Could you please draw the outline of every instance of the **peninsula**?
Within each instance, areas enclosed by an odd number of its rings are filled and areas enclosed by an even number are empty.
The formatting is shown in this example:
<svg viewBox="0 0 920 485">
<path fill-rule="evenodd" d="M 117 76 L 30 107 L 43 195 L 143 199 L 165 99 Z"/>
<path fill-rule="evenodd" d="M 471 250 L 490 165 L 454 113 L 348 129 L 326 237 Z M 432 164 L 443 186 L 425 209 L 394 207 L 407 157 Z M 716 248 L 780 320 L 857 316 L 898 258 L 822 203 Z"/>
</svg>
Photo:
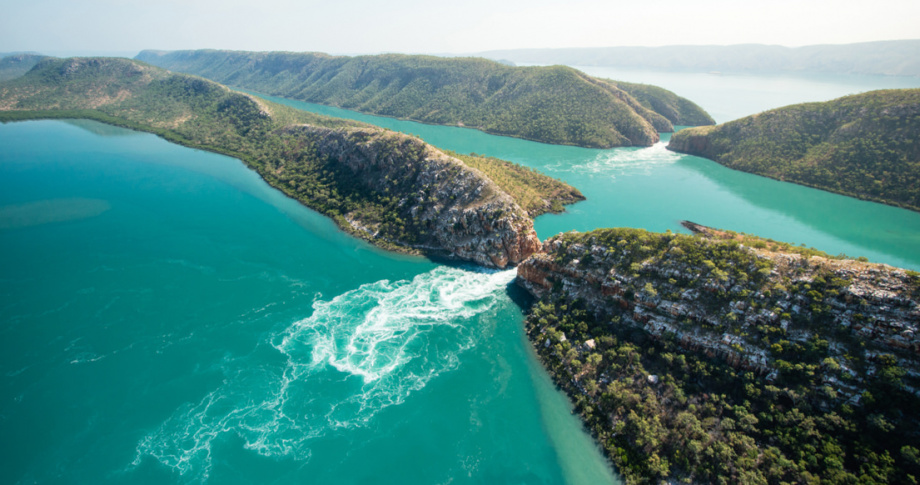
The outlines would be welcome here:
<svg viewBox="0 0 920 485">
<path fill-rule="evenodd" d="M 51 118 L 86 118 L 157 134 L 179 144 L 222 153 L 240 159 L 273 186 L 308 206 L 333 218 L 345 231 L 388 249 L 465 260 L 494 268 L 517 264 L 540 247 L 530 214 L 562 209 L 562 205 L 584 198 L 576 189 L 531 170 L 491 158 L 449 155 L 414 137 L 356 122 L 315 115 L 275 104 L 194 76 L 177 74 L 137 61 L 118 58 L 43 59 L 24 76 L 0 84 L 0 121 Z"/>
<path fill-rule="evenodd" d="M 689 128 L 674 134 L 667 148 L 674 151 L 708 158 L 730 168 L 864 199 L 920 211 L 920 138 L 916 135 L 920 126 L 920 89 L 874 91 L 825 102 L 800 104 L 771 110 L 716 126 Z"/>
<path fill-rule="evenodd" d="M 686 223 L 697 235 L 651 233 L 637 229 L 604 229 L 586 233 L 565 233 L 546 240 L 543 252 L 533 255 L 518 267 L 518 282 L 538 298 L 526 319 L 526 331 L 539 356 L 557 384 L 570 395 L 579 414 L 628 483 L 818 483 L 914 483 L 920 475 L 920 452 L 915 441 L 920 428 L 911 410 L 920 409 L 920 274 L 883 265 L 833 258 L 814 250 Z"/>
<path fill-rule="evenodd" d="M 435 124 L 471 127 L 493 134 L 516 137 L 548 143 L 600 148 L 624 146 L 649 146 L 658 141 L 658 132 L 673 132 L 673 125 L 714 125 L 712 118 L 698 106 L 664 89 L 595 78 L 569 67 L 515 67 L 480 58 L 445 58 L 430 56 L 392 54 L 354 57 L 332 56 L 319 53 L 261 52 L 205 50 L 164 52 L 147 50 L 140 53 L 136 59 L 175 71 L 198 75 L 231 86 L 288 98 L 350 109 L 362 112 Z"/>
</svg>

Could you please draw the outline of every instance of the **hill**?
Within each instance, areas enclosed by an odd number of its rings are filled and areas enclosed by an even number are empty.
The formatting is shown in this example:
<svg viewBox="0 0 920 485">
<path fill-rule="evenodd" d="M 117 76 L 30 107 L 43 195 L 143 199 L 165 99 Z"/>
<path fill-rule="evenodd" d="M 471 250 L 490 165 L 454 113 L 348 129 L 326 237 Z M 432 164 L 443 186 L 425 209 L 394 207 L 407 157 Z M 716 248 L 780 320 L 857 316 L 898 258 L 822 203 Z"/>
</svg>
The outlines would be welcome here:
<svg viewBox="0 0 920 485">
<path fill-rule="evenodd" d="M 192 76 L 174 73 L 136 61 L 116 58 L 77 58 L 43 60 L 24 76 L 0 84 L 0 121 L 46 118 L 86 118 L 158 134 L 171 141 L 236 157 L 258 172 L 269 183 L 303 203 L 335 219 L 343 229 L 385 248 L 463 259 L 498 268 L 517 263 L 539 247 L 528 213 L 504 190 L 483 173 L 413 137 L 355 122 L 309 114 L 234 91 L 217 83 Z M 538 205 L 559 209 L 556 192 L 570 194 L 562 183 L 529 170 L 526 177 L 500 164 L 484 161 L 492 165 L 497 177 L 513 192 L 528 195 L 520 200 L 536 211 Z"/>
<path fill-rule="evenodd" d="M 0 82 L 22 76 L 43 59 L 47 57 L 39 54 L 23 53 L 8 55 L 0 58 Z"/>
<path fill-rule="evenodd" d="M 629 483 L 915 483 L 920 474 L 920 450 L 916 447 L 920 421 L 912 410 L 920 408 L 920 274 L 887 266 L 826 257 L 816 251 L 690 224 L 700 235 L 658 234 L 636 229 L 609 229 L 558 235 L 544 242 L 545 253 L 537 253 L 518 267 L 518 282 L 539 298 L 526 319 L 527 334 L 556 383 L 570 395 L 580 416 Z"/>
<path fill-rule="evenodd" d="M 916 135 L 920 127 L 920 89 L 875 91 L 820 103 L 808 103 L 775 109 L 713 127 L 688 128 L 673 135 L 668 146 L 669 150 L 706 157 L 730 168 L 852 196 L 920 211 L 920 138 Z"/>
<path fill-rule="evenodd" d="M 551 143 L 606 148 L 620 146 L 649 146 L 658 140 L 658 132 L 673 132 L 673 123 L 689 120 L 710 125 L 714 122 L 702 109 L 690 102 L 663 90 L 645 91 L 644 99 L 654 98 L 665 92 L 669 99 L 657 103 L 640 101 L 615 83 L 593 78 L 569 67 L 515 67 L 479 58 L 447 58 L 390 54 L 373 56 L 339 57 L 316 53 L 254 52 L 201 50 L 165 52 L 142 51 L 137 59 L 175 71 L 198 75 L 229 85 L 293 99 L 341 107 L 363 112 L 436 124 L 472 127 L 490 133 Z M 656 111 L 658 105 L 671 107 L 662 112 Z"/>
<path fill-rule="evenodd" d="M 507 59 L 517 63 L 538 64 L 561 64 L 577 66 L 603 66 L 660 70 L 705 72 L 812 73 L 902 76 L 920 77 L 920 40 L 898 40 L 836 45 L 815 45 L 792 48 L 774 45 L 748 44 L 722 46 L 688 45 L 653 47 L 617 47 L 501 50 L 479 53 L 484 57 L 492 59 Z"/>
<path fill-rule="evenodd" d="M 714 121 L 707 113 L 692 102 L 658 86 L 606 80 L 612 84 L 631 95 L 645 107 L 665 117 L 674 125 L 691 126 L 698 126 L 713 125 Z"/>
</svg>

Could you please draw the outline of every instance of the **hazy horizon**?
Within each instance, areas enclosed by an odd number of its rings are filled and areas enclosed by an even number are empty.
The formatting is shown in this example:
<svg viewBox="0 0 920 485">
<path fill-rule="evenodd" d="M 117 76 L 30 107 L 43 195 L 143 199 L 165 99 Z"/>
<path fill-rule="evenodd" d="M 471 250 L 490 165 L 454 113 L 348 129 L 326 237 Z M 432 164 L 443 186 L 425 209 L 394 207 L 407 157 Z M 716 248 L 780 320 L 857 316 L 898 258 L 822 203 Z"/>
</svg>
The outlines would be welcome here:
<svg viewBox="0 0 920 485">
<path fill-rule="evenodd" d="M 766 5 L 750 5 L 724 0 L 709 0 L 693 3 L 664 0 L 651 8 L 646 4 L 627 4 L 589 0 L 566 2 L 512 0 L 498 3 L 475 0 L 461 4 L 412 0 L 382 3 L 363 0 L 330 4 L 312 1 L 266 0 L 257 4 L 241 0 L 164 1 L 153 3 L 130 0 L 90 0 L 82 2 L 42 0 L 6 4 L 0 23 L 0 52 L 34 51 L 55 55 L 66 53 L 136 53 L 145 49 L 175 50 L 209 48 L 259 51 L 272 50 L 326 52 L 332 54 L 370 54 L 388 52 L 445 55 L 462 55 L 494 50 L 602 47 L 656 47 L 678 45 L 717 45 L 762 44 L 788 47 L 918 39 L 915 19 L 920 17 L 920 2 L 909 0 L 881 0 L 870 7 L 852 0 L 801 2 L 783 0 Z"/>
</svg>

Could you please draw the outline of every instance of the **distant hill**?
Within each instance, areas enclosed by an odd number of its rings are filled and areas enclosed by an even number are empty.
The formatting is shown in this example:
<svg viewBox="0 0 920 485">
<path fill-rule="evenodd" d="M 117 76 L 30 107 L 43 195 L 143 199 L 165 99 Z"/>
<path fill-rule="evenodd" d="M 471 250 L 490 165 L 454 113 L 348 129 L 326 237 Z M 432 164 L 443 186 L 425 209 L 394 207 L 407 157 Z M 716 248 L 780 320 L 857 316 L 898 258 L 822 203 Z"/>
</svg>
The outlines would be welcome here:
<svg viewBox="0 0 920 485">
<path fill-rule="evenodd" d="M 22 76 L 39 62 L 47 57 L 39 54 L 25 53 L 19 53 L 3 56 L 0 60 L 0 82 Z"/>
<path fill-rule="evenodd" d="M 136 59 L 175 71 L 199 75 L 228 85 L 310 102 L 341 107 L 363 112 L 436 124 L 472 127 L 489 133 L 517 137 L 549 143 L 590 147 L 647 146 L 658 141 L 658 132 L 673 132 L 673 124 L 713 124 L 711 117 L 693 103 L 660 88 L 654 90 L 597 79 L 569 67 L 515 67 L 479 58 L 448 58 L 391 54 L 374 56 L 340 57 L 317 53 L 256 52 L 200 50 L 166 52 L 142 51 Z M 641 96 L 634 96 L 631 90 L 641 91 Z"/>
<path fill-rule="evenodd" d="M 158 134 L 173 142 L 230 155 L 243 161 L 276 188 L 333 219 L 345 230 L 385 248 L 455 258 L 498 267 L 516 264 L 540 247 L 529 214 L 537 214 L 583 198 L 577 190 L 534 171 L 497 160 L 472 156 L 452 157 L 414 137 L 356 122 L 311 114 L 234 91 L 218 83 L 189 75 L 177 74 L 137 61 L 118 58 L 43 59 L 23 77 L 0 83 L 0 121 L 51 118 L 85 118 Z"/>
<path fill-rule="evenodd" d="M 561 64 L 577 66 L 605 66 L 661 70 L 747 72 L 802 72 L 844 74 L 867 74 L 897 76 L 920 76 L 920 40 L 899 40 L 837 45 L 817 45 L 794 48 L 771 45 L 749 44 L 722 46 L 607 47 L 589 48 L 500 50 L 478 53 L 484 57 L 494 59 L 507 59 L 519 64 Z"/>
<path fill-rule="evenodd" d="M 709 158 L 727 167 L 843 194 L 920 211 L 920 89 L 874 91 L 819 103 L 809 103 L 779 108 L 716 126 L 688 128 L 673 135 L 667 149 Z"/>
</svg>

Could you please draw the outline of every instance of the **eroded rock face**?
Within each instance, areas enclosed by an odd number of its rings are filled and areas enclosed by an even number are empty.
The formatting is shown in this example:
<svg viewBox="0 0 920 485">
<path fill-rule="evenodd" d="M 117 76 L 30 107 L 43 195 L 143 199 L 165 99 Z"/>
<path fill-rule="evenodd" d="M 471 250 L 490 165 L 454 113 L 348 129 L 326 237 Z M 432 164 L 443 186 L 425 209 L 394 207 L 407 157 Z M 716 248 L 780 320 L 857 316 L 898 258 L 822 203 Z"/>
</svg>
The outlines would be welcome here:
<svg viewBox="0 0 920 485">
<path fill-rule="evenodd" d="M 742 270 L 751 278 L 710 277 L 706 269 L 688 264 L 675 264 L 675 258 L 629 265 L 629 250 L 610 246 L 565 242 L 562 235 L 545 240 L 543 252 L 535 254 L 518 266 L 518 284 L 537 297 L 552 296 L 571 302 L 578 301 L 600 321 L 609 321 L 616 315 L 618 324 L 639 327 L 654 338 L 674 338 L 685 350 L 724 360 L 735 368 L 748 370 L 769 380 L 777 370 L 775 356 L 755 338 L 744 338 L 759 328 L 770 327 L 781 329 L 789 341 L 804 342 L 815 337 L 829 340 L 829 355 L 844 363 L 846 352 L 854 352 L 838 339 L 855 339 L 864 343 L 860 349 L 868 363 L 881 353 L 892 353 L 911 376 L 920 373 L 920 302 L 916 276 L 907 271 L 885 265 L 772 252 L 740 247 L 760 260 L 770 263 L 759 277 L 755 277 L 756 267 Z M 858 376 L 849 387 L 834 382 L 843 396 L 858 394 L 861 390 Z M 822 290 L 819 297 L 811 290 Z"/>
<path fill-rule="evenodd" d="M 708 127 L 696 127 L 681 130 L 680 136 L 673 135 L 667 147 L 668 149 L 676 152 L 706 157 L 711 157 L 710 142 L 708 135 L 712 130 Z"/>
<path fill-rule="evenodd" d="M 419 229 L 419 237 L 415 242 L 395 241 L 390 242 L 434 255 L 474 262 L 484 266 L 501 268 L 516 265 L 540 249 L 541 245 L 533 228 L 533 222 L 511 197 L 480 172 L 413 137 L 376 128 L 331 129 L 305 125 L 287 128 L 289 132 L 303 134 L 312 138 L 318 153 L 346 166 L 367 189 L 399 199 L 399 217 L 412 221 L 412 227 Z M 366 220 L 356 215 L 346 215 L 346 219 L 353 227 L 366 233 L 372 238 L 377 237 L 373 228 L 378 221 Z"/>
</svg>

